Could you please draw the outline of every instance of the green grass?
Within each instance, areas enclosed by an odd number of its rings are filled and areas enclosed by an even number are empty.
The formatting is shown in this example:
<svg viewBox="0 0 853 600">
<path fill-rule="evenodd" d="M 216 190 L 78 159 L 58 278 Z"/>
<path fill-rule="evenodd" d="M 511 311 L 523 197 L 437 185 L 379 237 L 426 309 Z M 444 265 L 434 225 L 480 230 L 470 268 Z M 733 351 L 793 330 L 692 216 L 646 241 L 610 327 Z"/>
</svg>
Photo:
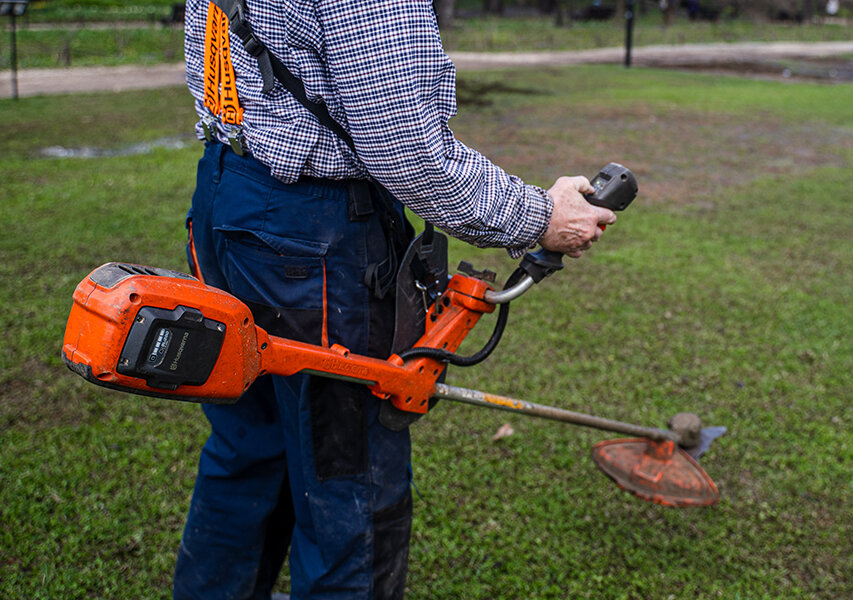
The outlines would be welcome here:
<svg viewBox="0 0 853 600">
<path fill-rule="evenodd" d="M 592 466 L 588 449 L 607 434 L 444 403 L 413 428 L 416 498 L 408 598 L 701 598 L 847 598 L 853 593 L 852 504 L 853 346 L 853 249 L 847 241 L 853 217 L 853 112 L 849 85 L 786 84 L 623 68 L 586 68 L 478 73 L 460 75 L 460 96 L 478 101 L 462 105 L 453 131 L 511 171 L 544 186 L 564 172 L 592 174 L 610 159 L 629 165 L 639 177 L 641 195 L 592 252 L 514 302 L 507 335 L 495 355 L 478 368 L 452 370 L 448 382 L 642 424 L 661 425 L 678 410 L 698 411 L 708 425 L 727 425 L 730 430 L 701 462 L 723 492 L 718 507 L 682 511 L 643 503 L 617 489 Z M 208 428 L 196 406 L 102 391 L 67 372 L 57 357 L 72 290 L 90 269 L 112 259 L 184 269 L 183 223 L 200 149 L 158 150 L 142 156 L 93 159 L 41 159 L 40 147 L 94 145 L 111 148 L 188 133 L 194 118 L 185 90 L 0 101 L 0 116 L 12 131 L 0 141 L 5 170 L 0 185 L 5 232 L 0 241 L 0 349 L 0 598 L 166 598 L 197 457 Z M 454 242 L 450 262 L 465 258 L 508 274 L 513 265 L 500 250 L 474 250 Z M 502 423 L 511 422 L 516 434 L 494 443 L 491 435 Z M 471 350 L 489 334 L 486 322 L 462 350 Z"/>
<path fill-rule="evenodd" d="M 442 34 L 445 47 L 451 50 L 471 51 L 574 50 L 624 45 L 625 32 L 622 20 L 598 22 L 574 22 L 568 26 L 556 27 L 553 19 L 541 17 L 519 18 L 483 17 L 457 20 L 455 28 Z M 794 25 L 745 19 L 723 20 L 715 23 L 678 20 L 666 28 L 657 14 L 637 18 L 633 36 L 634 44 L 638 46 L 662 44 L 756 41 L 825 41 L 850 40 L 850 26 L 832 25 Z"/>
<path fill-rule="evenodd" d="M 18 34 L 18 59 L 20 68 L 171 62 L 183 60 L 183 36 L 180 28 L 164 28 L 158 25 L 108 29 L 65 28 L 62 23 L 72 20 L 57 17 L 57 29 L 42 30 L 22 28 Z M 579 50 L 602 47 L 620 46 L 624 44 L 624 29 L 620 21 L 576 23 L 569 27 L 557 27 L 550 18 L 489 18 L 459 19 L 455 28 L 441 33 L 447 51 Z M 679 20 L 669 27 L 663 27 L 657 17 L 648 16 L 637 21 L 633 42 L 638 46 L 662 44 L 757 41 L 843 41 L 851 39 L 851 27 L 838 25 L 794 25 L 753 21 L 745 19 L 710 23 Z M 12 63 L 9 38 L 0 36 L 0 69 L 9 69 Z M 113 13 L 102 9 L 95 9 L 92 19 L 109 21 L 118 19 Z"/>
<path fill-rule="evenodd" d="M 183 30 L 178 28 L 146 27 L 99 29 L 78 29 L 23 30 L 18 33 L 18 68 L 43 68 L 52 67 L 133 64 L 152 64 L 168 62 L 178 62 L 183 60 Z M 0 52 L 0 68 L 11 69 L 11 54 L 9 41 L 6 37 Z"/>
<path fill-rule="evenodd" d="M 195 114 L 187 90 L 183 88 L 164 88 L 142 94 L 123 94 L 117 102 L 117 96 L 110 94 L 84 94 L 64 96 L 60 99 L 42 96 L 5 104 L 4 111 L 8 116 L 7 126 L 9 133 L 0 143 L 5 157 L 38 157 L 43 148 L 57 146 L 77 148 L 92 147 L 115 150 L 140 142 L 151 141 L 170 136 L 192 135 L 192 124 Z M 62 163 L 46 162 L 47 168 Z M 60 104 L 63 108 L 57 119 L 57 108 Z"/>
<path fill-rule="evenodd" d="M 118 0 L 36 0 L 31 2 L 23 18 L 24 22 L 77 22 L 75 23 L 98 21 L 156 21 L 171 14 L 172 5 L 178 3 L 173 0 L 146 0 L 142 2 L 134 1 L 125 2 Z"/>
</svg>

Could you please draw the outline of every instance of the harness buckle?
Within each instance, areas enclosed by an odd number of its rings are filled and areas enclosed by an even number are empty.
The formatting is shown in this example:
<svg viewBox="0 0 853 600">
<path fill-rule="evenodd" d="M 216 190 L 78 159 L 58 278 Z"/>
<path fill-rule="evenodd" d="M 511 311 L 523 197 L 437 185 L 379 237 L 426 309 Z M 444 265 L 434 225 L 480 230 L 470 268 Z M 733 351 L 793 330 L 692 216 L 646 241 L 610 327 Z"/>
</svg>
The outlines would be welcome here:
<svg viewBox="0 0 853 600">
<path fill-rule="evenodd" d="M 201 124 L 205 138 L 209 142 L 216 141 L 215 129 L 216 118 L 212 115 L 206 114 L 201 119 Z"/>
<path fill-rule="evenodd" d="M 225 132 L 231 148 L 236 155 L 241 156 L 245 155 L 244 143 L 244 139 L 241 127 L 229 124 L 225 124 Z"/>
</svg>

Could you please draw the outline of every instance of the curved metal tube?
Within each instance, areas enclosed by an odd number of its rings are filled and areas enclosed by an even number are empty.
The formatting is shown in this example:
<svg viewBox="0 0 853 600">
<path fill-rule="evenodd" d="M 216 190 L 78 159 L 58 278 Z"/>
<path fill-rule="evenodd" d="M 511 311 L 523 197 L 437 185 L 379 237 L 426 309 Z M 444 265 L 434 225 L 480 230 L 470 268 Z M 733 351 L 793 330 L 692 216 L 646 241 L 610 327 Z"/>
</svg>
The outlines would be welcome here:
<svg viewBox="0 0 853 600">
<path fill-rule="evenodd" d="M 505 304 L 517 298 L 527 291 L 535 283 L 533 279 L 530 275 L 525 275 L 519 282 L 510 288 L 500 291 L 487 291 L 484 295 L 484 299 L 487 303 L 494 304 Z"/>
</svg>

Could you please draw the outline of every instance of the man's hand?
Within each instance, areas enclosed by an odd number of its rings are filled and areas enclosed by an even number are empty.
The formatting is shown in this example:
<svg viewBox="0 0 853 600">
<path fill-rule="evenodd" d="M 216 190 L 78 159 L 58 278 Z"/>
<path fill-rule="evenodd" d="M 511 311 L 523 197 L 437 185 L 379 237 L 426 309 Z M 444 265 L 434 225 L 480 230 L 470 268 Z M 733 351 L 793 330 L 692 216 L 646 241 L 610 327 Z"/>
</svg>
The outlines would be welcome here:
<svg viewBox="0 0 853 600">
<path fill-rule="evenodd" d="M 603 232 L 599 225 L 609 225 L 615 223 L 617 218 L 612 211 L 588 203 L 582 194 L 589 194 L 595 191 L 588 180 L 582 176 L 560 177 L 548 191 L 553 200 L 554 206 L 548 229 L 538 243 L 547 250 L 557 251 L 573 258 L 578 258 L 600 238 Z"/>
</svg>

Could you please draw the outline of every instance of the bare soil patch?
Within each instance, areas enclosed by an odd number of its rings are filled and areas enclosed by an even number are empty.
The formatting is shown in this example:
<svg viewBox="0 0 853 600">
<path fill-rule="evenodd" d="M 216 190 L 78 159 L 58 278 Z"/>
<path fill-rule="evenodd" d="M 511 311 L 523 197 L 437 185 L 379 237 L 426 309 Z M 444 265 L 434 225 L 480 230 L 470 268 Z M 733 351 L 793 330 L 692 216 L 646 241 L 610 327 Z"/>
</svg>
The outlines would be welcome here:
<svg viewBox="0 0 853 600">
<path fill-rule="evenodd" d="M 554 107 L 538 108 L 502 114 L 499 120 L 484 118 L 456 129 L 457 136 L 475 147 L 490 147 L 490 158 L 511 172 L 524 173 L 545 171 L 552 180 L 567 172 L 594 174 L 604 161 L 613 160 L 630 165 L 642 182 L 641 192 L 645 202 L 689 205 L 710 209 L 714 207 L 713 197 L 729 187 L 745 183 L 762 176 L 792 177 L 817 166 L 842 166 L 846 164 L 846 151 L 853 150 L 853 139 L 848 128 L 836 128 L 825 124 L 785 122 L 767 115 L 734 116 L 673 109 L 656 108 L 645 105 L 637 107 L 585 107 L 581 110 Z"/>
</svg>

